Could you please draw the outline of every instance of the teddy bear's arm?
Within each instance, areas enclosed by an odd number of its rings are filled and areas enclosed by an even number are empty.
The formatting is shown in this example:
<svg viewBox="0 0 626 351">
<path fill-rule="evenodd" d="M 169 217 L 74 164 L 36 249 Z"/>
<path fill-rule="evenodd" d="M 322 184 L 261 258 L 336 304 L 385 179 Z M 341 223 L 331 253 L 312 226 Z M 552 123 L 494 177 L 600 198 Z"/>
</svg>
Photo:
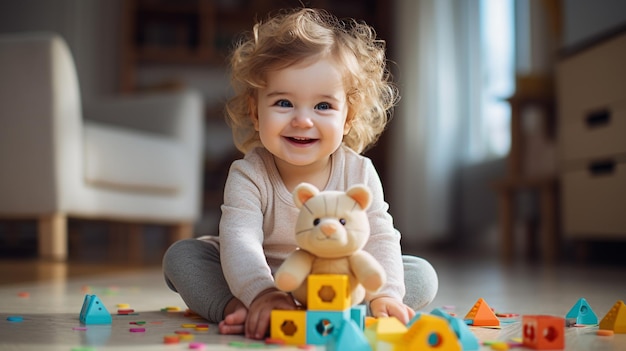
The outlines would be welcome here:
<svg viewBox="0 0 626 351">
<path fill-rule="evenodd" d="M 302 250 L 293 251 L 282 264 L 277 271 L 275 275 L 275 283 L 278 289 L 289 292 L 293 291 L 302 284 L 310 272 L 315 257 L 306 251 Z"/>
<path fill-rule="evenodd" d="M 368 291 L 374 292 L 380 289 L 384 284 L 386 280 L 386 275 L 383 268 L 377 260 L 372 255 L 365 251 L 358 251 L 349 258 L 351 269 L 357 279 L 363 286 Z"/>
</svg>

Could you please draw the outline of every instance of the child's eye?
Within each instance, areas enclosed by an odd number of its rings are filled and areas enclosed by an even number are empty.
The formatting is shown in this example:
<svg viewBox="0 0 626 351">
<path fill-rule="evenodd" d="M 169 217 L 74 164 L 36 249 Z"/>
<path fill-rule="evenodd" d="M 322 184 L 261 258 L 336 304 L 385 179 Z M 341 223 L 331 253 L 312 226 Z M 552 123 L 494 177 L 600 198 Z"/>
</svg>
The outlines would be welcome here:
<svg viewBox="0 0 626 351">
<path fill-rule="evenodd" d="M 321 222 L 320 218 L 316 218 L 315 220 L 314 218 L 313 225 L 316 226 Z"/>
<path fill-rule="evenodd" d="M 315 106 L 315 109 L 322 110 L 327 110 L 332 108 L 332 107 L 329 103 L 325 102 L 321 102 Z"/>
<path fill-rule="evenodd" d="M 290 101 L 280 99 L 282 100 L 278 100 L 275 104 L 275 106 L 286 108 L 293 107 L 293 106 Z"/>
</svg>

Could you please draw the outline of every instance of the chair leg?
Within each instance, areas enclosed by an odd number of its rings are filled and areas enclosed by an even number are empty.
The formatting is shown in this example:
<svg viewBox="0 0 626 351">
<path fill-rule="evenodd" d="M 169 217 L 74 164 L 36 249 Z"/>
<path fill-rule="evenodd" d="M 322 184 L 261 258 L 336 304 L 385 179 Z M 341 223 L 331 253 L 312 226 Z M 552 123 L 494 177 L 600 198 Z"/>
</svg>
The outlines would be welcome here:
<svg viewBox="0 0 626 351">
<path fill-rule="evenodd" d="M 62 261 L 67 260 L 68 249 L 67 236 L 67 218 L 65 214 L 59 213 L 55 213 L 55 214 L 43 216 L 38 219 L 38 252 L 40 258 Z"/>
<path fill-rule="evenodd" d="M 193 223 L 185 222 L 181 222 L 175 224 L 170 227 L 169 236 L 170 244 L 171 244 L 179 240 L 191 238 L 193 237 Z"/>
</svg>

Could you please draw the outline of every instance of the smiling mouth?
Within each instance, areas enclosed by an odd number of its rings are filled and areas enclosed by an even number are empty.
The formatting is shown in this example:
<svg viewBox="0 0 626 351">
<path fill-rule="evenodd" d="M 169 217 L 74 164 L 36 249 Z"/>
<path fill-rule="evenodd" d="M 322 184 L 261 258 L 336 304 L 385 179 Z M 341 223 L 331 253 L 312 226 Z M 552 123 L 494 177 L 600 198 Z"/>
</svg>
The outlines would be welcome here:
<svg viewBox="0 0 626 351">
<path fill-rule="evenodd" d="M 319 139 L 304 138 L 300 137 L 286 137 L 289 141 L 293 143 L 305 145 L 308 144 L 313 143 Z"/>
</svg>

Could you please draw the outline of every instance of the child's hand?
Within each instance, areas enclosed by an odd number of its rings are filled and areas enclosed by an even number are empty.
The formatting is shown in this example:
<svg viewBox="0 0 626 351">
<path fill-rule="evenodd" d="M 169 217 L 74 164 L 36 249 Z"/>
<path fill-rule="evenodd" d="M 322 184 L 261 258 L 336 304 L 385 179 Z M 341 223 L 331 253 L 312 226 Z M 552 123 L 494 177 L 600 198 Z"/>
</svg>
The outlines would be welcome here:
<svg viewBox="0 0 626 351">
<path fill-rule="evenodd" d="M 245 324 L 245 336 L 249 338 L 258 339 L 263 339 L 265 336 L 269 328 L 271 311 L 275 309 L 286 310 L 292 310 L 296 308 L 296 304 L 290 294 L 276 289 L 269 289 L 260 293 L 251 304 L 249 309 Z"/>
<path fill-rule="evenodd" d="M 395 317 L 401 322 L 406 325 L 415 315 L 415 311 L 400 301 L 394 298 L 388 297 L 380 297 L 376 298 L 370 302 L 370 309 L 373 316 L 377 318 L 386 317 Z"/>
</svg>

